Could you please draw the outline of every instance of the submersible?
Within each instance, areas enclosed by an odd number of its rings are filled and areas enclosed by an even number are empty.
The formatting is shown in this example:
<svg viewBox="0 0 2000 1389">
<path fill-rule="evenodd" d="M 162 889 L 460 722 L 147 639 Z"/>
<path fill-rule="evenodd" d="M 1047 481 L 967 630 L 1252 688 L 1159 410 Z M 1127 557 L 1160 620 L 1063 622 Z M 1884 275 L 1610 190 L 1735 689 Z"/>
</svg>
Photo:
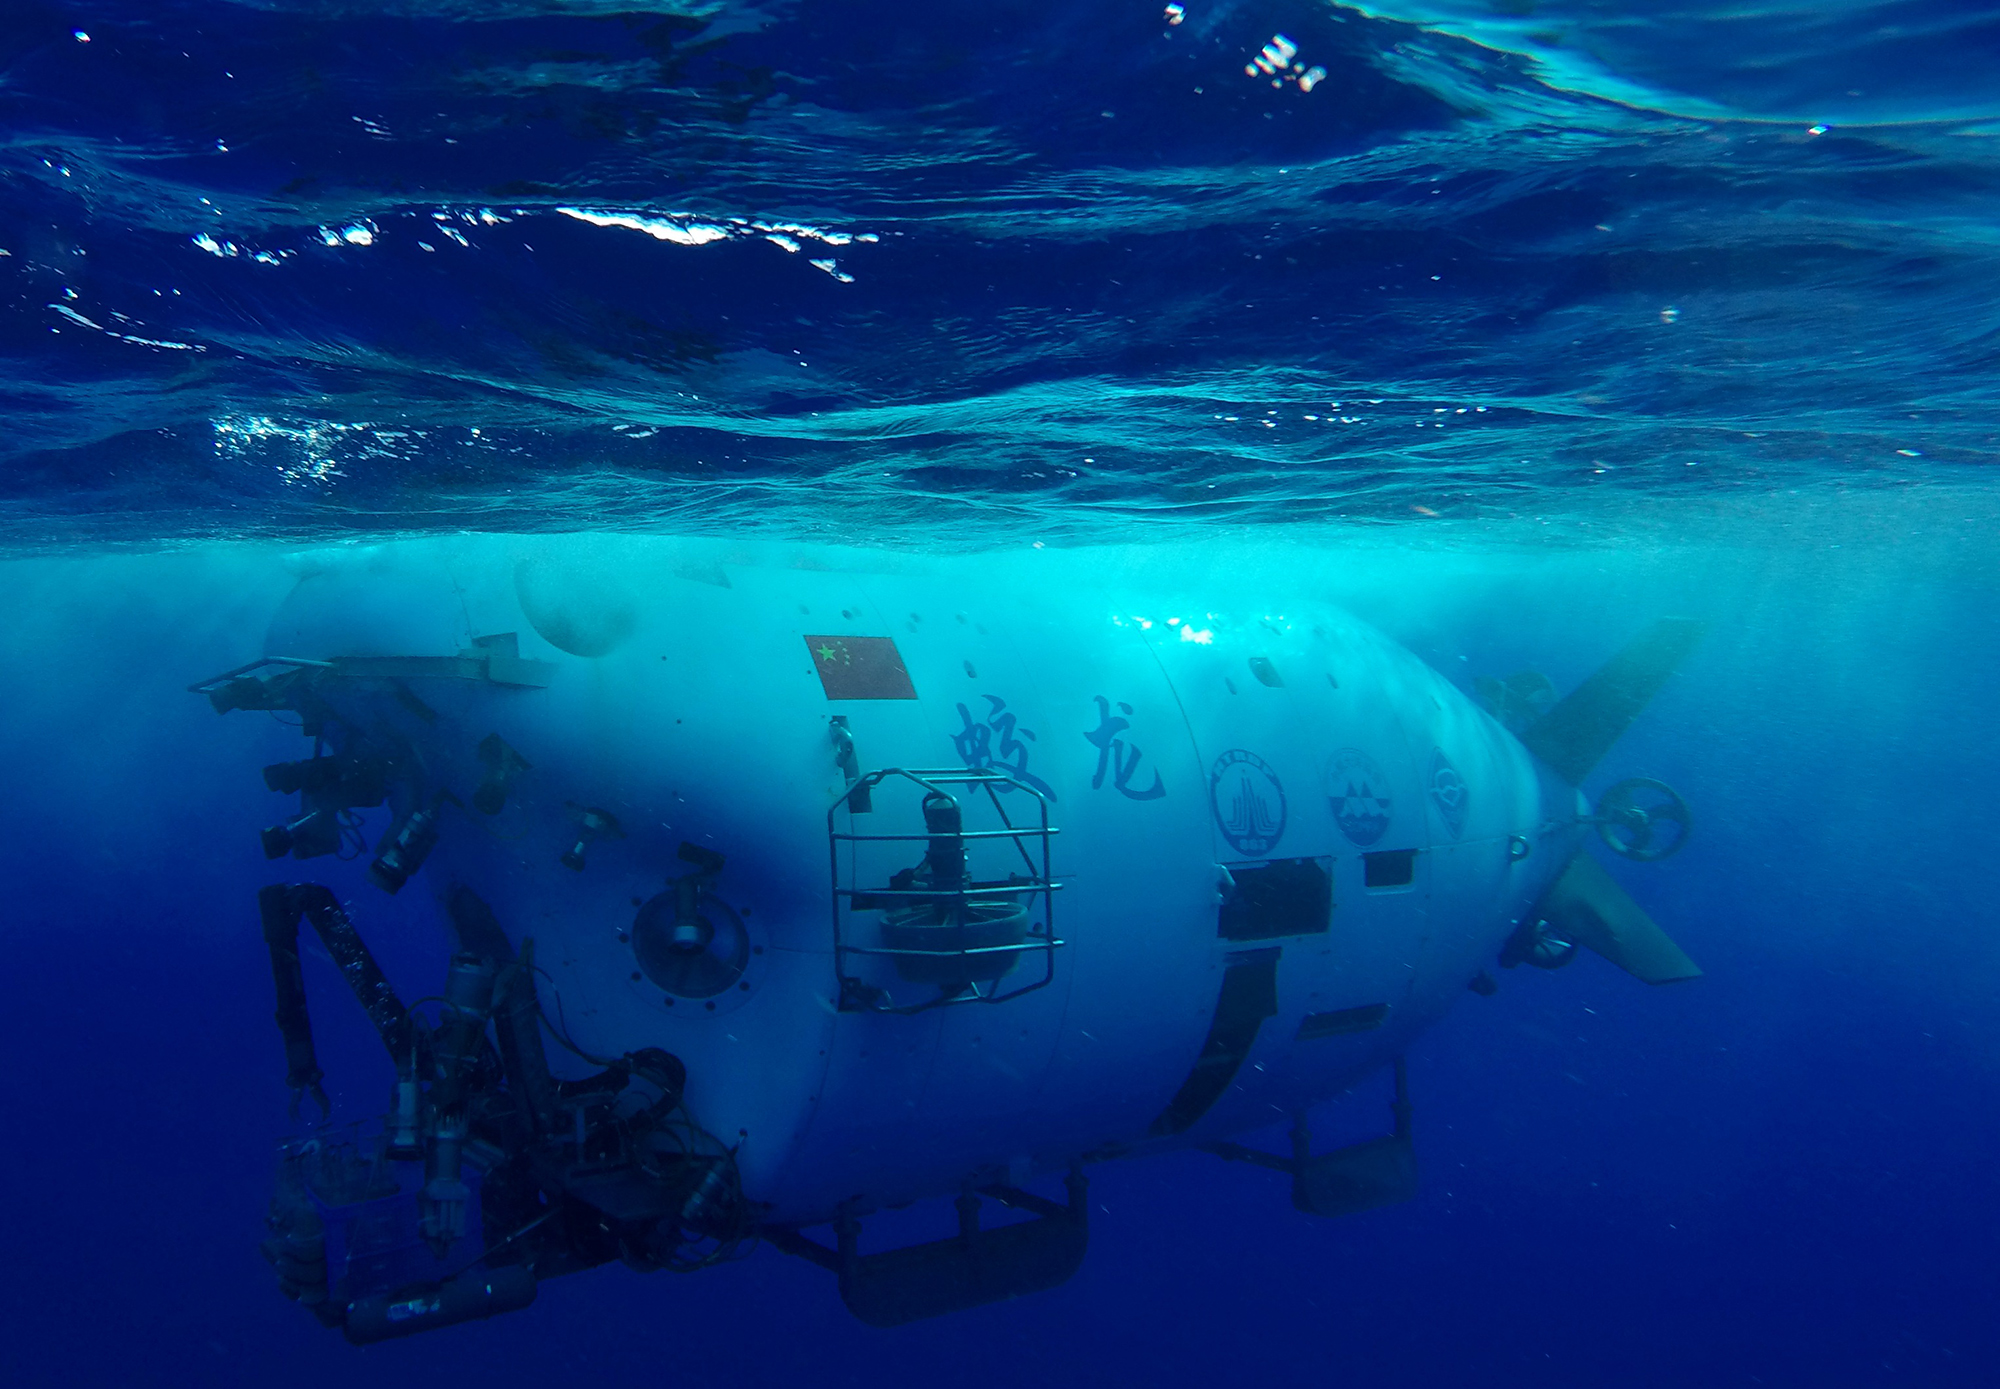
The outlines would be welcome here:
<svg viewBox="0 0 2000 1389">
<path fill-rule="evenodd" d="M 286 1291 L 362 1342 L 525 1306 L 540 1280 L 618 1259 L 636 1268 L 693 1270 L 763 1241 L 827 1267 L 856 1315 L 884 1326 L 1055 1286 L 1084 1258 L 1089 1166 L 1177 1147 L 1287 1171 L 1299 1210 L 1332 1217 L 1407 1198 L 1417 1182 L 1403 1051 L 1467 989 L 1490 993 L 1495 965 L 1562 965 L 1582 944 L 1654 983 L 1699 972 L 1584 848 L 1590 836 L 1629 858 L 1665 857 L 1689 832 L 1687 806 L 1658 781 L 1626 780 L 1590 807 L 1576 788 L 1698 640 L 1696 624 L 1662 617 L 1565 699 L 1529 674 L 1462 690 L 1354 617 L 1309 599 L 1127 590 L 1116 571 L 1021 583 L 971 556 L 912 567 L 826 549 L 751 555 L 635 541 L 598 554 L 494 539 L 362 546 L 305 558 L 254 659 L 194 687 L 220 710 L 272 710 L 302 726 L 306 755 L 264 772 L 299 807 L 263 833 L 271 859 L 366 858 L 368 892 L 431 897 L 453 955 L 437 1001 L 407 1005 L 362 940 L 369 905 L 291 876 L 259 895 L 291 1087 L 325 1113 L 297 932 L 313 927 L 381 1035 L 398 1077 L 381 1121 L 315 1125 L 283 1147 L 267 1249 Z M 1390 1128 L 1379 1140 L 1315 1153 L 1305 1111 L 1384 1070 L 1394 1078 Z M 863 1253 L 868 1215 L 930 1196 L 955 1199 L 953 1226 L 929 1243 Z M 1251 1149 L 1240 1138 L 1288 1120 L 1288 1151 Z"/>
</svg>

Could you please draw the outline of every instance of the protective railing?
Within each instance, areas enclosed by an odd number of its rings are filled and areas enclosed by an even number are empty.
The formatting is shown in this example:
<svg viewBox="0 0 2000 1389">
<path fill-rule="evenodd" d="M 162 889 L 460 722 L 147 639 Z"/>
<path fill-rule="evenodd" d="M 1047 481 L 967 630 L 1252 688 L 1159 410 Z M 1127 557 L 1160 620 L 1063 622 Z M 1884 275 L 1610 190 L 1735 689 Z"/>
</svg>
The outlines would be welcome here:
<svg viewBox="0 0 2000 1389">
<path fill-rule="evenodd" d="M 1064 945 L 1054 931 L 1053 894 L 1062 887 L 1052 876 L 1048 801 L 1037 789 L 995 769 L 882 769 L 856 777 L 828 810 L 833 941 L 840 1010 L 915 1013 L 952 1003 L 999 1003 L 1047 986 L 1055 978 L 1055 952 Z M 910 783 L 920 795 L 925 827 L 916 831 L 866 832 L 839 828 L 842 809 L 858 804 L 884 815 L 895 797 L 874 798 L 874 790 L 892 779 Z M 857 845 L 925 844 L 923 862 L 892 875 L 886 886 L 863 886 L 851 879 L 858 869 Z M 1009 841 L 1025 869 L 1002 879 L 975 880 L 966 869 L 967 847 Z M 855 957 L 892 960 L 900 981 L 937 988 L 934 998 L 898 1005 L 889 989 L 855 973 Z M 958 799 L 946 788 L 968 789 L 990 806 L 1001 828 L 965 830 Z M 855 943 L 852 916 L 861 912 L 882 912 L 878 944 Z M 1036 823 L 1015 825 L 1000 797 L 1019 791 L 1034 809 Z M 1017 964 L 1039 955 L 1041 975 L 1028 983 L 1002 988 Z"/>
</svg>

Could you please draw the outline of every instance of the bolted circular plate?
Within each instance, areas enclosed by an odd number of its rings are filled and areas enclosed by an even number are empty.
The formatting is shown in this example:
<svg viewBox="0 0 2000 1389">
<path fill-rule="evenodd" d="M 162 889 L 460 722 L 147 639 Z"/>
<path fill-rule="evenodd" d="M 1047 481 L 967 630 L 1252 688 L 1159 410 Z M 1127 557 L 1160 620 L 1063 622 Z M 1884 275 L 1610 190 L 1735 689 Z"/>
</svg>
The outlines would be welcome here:
<svg viewBox="0 0 2000 1389">
<path fill-rule="evenodd" d="M 679 999 L 711 1000 L 735 990 L 749 966 L 751 955 L 750 937 L 739 915 L 729 904 L 710 894 L 703 894 L 697 907 L 698 941 L 675 941 L 676 910 L 675 893 L 671 890 L 655 895 L 640 907 L 632 929 L 632 945 L 640 970 L 657 988 Z"/>
</svg>

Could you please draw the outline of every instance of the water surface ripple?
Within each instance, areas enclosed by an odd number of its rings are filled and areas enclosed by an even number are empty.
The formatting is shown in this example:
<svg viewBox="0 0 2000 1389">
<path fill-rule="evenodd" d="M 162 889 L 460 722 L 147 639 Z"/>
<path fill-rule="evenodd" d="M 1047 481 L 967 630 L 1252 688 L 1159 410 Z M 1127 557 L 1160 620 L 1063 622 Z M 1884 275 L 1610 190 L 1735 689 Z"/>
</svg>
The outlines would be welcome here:
<svg viewBox="0 0 2000 1389">
<path fill-rule="evenodd" d="M 1497 3 L 812 3 L 654 5 L 513 0 L 93 0 L 7 6 L 0 42 L 0 544 L 490 527 L 750 529 L 918 545 L 1124 537 L 1165 526 L 1303 519 L 1614 515 L 1736 494 L 1978 481 L 1994 457 L 2000 243 L 2000 21 L 1945 4 Z"/>
</svg>

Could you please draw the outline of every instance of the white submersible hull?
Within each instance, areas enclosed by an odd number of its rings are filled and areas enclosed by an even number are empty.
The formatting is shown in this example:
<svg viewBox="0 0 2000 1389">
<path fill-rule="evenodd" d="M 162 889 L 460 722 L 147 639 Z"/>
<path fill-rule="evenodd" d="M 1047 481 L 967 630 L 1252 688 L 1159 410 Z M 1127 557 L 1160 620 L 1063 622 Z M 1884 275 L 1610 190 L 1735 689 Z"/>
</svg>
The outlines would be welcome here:
<svg viewBox="0 0 2000 1389">
<path fill-rule="evenodd" d="M 1305 600 L 1129 590 L 1084 562 L 1035 584 L 975 558 L 924 563 L 794 548 L 744 558 L 724 546 L 636 539 L 594 546 L 470 537 L 307 556 L 253 663 L 198 686 L 218 707 L 287 710 L 303 722 L 312 753 L 265 775 L 300 808 L 264 838 L 273 857 L 365 856 L 376 888 L 435 896 L 457 953 L 436 1021 L 402 1006 L 333 894 L 307 883 L 276 883 L 263 897 L 294 1088 L 318 1093 L 295 938 L 301 919 L 318 928 L 397 1059 L 400 1092 L 382 1126 L 289 1149 L 269 1249 L 289 1290 L 361 1341 L 521 1306 L 539 1279 L 618 1256 L 640 1267 L 685 1266 L 736 1252 L 754 1234 L 833 1268 L 858 1315 L 889 1324 L 1059 1283 L 1084 1252 L 1083 1170 L 1097 1160 L 1189 1145 L 1291 1171 L 1300 1208 L 1333 1215 L 1406 1197 L 1416 1181 L 1399 1059 L 1412 1038 L 1498 963 L 1560 964 L 1583 943 L 1655 982 L 1699 973 L 1581 848 L 1592 830 L 1629 857 L 1662 857 L 1686 836 L 1686 807 L 1658 782 L 1622 782 L 1593 812 L 1574 789 L 1696 640 L 1694 624 L 1663 619 L 1563 702 L 1521 676 L 1474 699 L 1351 615 Z M 1394 1064 L 1394 1131 L 1376 1143 L 1314 1156 L 1303 1112 Z M 958 1197 L 958 1234 L 915 1249 L 859 1254 L 857 1224 L 869 1211 L 929 1196 Z M 369 1261 L 354 1210 L 402 1210 L 398 1253 Z M 1259 1153 L 1232 1140 L 1290 1118 L 1292 1151 Z M 982 1197 L 1036 1218 L 981 1228 Z M 1028 1190 L 1066 1173 L 1067 1204 Z"/>
</svg>

